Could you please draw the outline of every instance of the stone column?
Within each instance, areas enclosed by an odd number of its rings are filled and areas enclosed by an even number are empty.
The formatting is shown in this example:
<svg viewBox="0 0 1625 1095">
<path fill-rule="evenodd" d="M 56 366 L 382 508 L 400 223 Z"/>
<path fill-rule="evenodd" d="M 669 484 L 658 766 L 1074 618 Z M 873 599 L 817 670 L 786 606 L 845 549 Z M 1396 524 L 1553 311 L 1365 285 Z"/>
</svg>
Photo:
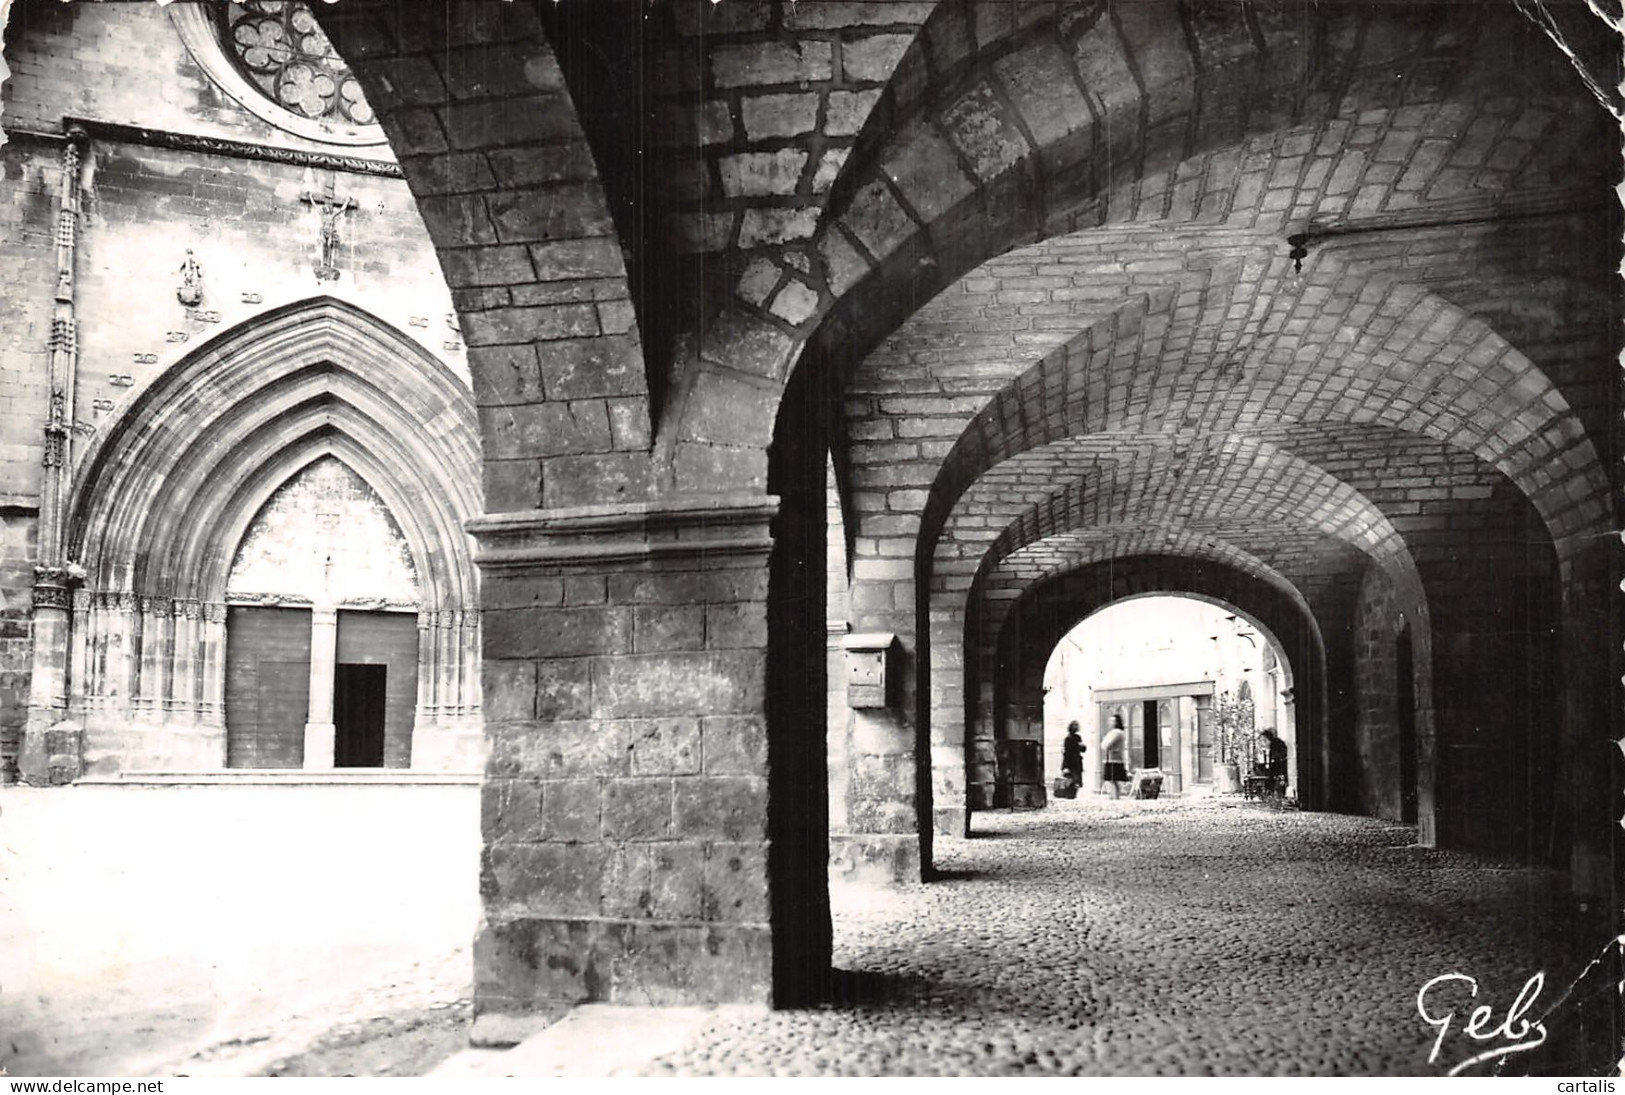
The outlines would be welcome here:
<svg viewBox="0 0 1625 1095">
<path fill-rule="evenodd" d="M 309 711 L 304 736 L 304 753 L 303 768 L 311 771 L 334 768 L 336 731 L 333 710 L 337 639 L 337 610 L 330 605 L 316 605 L 312 611 L 312 638 L 311 642 Z"/>
<path fill-rule="evenodd" d="M 225 711 L 225 671 L 227 636 L 227 606 L 221 602 L 204 602 L 201 607 L 202 617 L 200 652 L 201 698 L 199 702 L 199 717 L 211 726 L 220 727 L 220 764 L 223 768 L 226 762 Z"/>
<path fill-rule="evenodd" d="M 475 942 L 476 1041 L 497 1042 L 519 1036 L 528 1014 L 559 997 L 645 1005 L 788 1001 L 808 994 L 793 982 L 827 977 L 829 937 L 823 773 L 822 591 L 794 603 L 818 618 L 807 665 L 772 667 L 787 649 L 768 637 L 774 599 L 769 580 L 771 499 L 754 496 L 690 496 L 664 503 L 488 515 L 469 524 L 481 544 L 484 723 L 489 750 L 482 809 L 484 924 Z"/>
<path fill-rule="evenodd" d="M 440 612 L 435 655 L 435 669 L 440 717 L 454 716 L 457 712 L 458 700 L 458 681 L 461 659 L 460 649 L 462 612 L 454 609 Z"/>
<path fill-rule="evenodd" d="M 56 282 L 48 342 L 48 409 L 43 428 L 42 473 L 31 655 L 30 695 L 19 764 L 22 779 L 31 783 L 67 782 L 78 776 L 78 736 L 71 775 L 65 759 L 53 767 L 52 756 L 68 756 L 57 748 L 68 741 L 48 742 L 49 729 L 66 717 L 68 689 L 68 652 L 71 644 L 70 581 L 84 575 L 74 572 L 67 559 L 65 526 L 72 465 L 72 430 L 78 358 L 77 324 L 74 303 L 82 152 L 87 136 L 78 126 L 71 128 L 62 151 L 56 230 Z M 77 726 L 63 727 L 63 733 L 81 734 Z"/>
<path fill-rule="evenodd" d="M 418 650 L 417 696 L 414 729 L 414 744 L 422 729 L 433 722 L 437 716 L 439 705 L 436 692 L 434 625 L 437 613 L 433 610 L 420 608 L 417 618 Z"/>
<path fill-rule="evenodd" d="M 997 791 L 996 732 L 995 719 L 999 685 L 997 678 L 998 662 L 992 642 L 998 637 L 986 634 L 986 608 L 980 606 L 967 627 L 960 623 L 965 614 L 942 613 L 941 624 L 933 615 L 934 654 L 939 661 L 952 656 L 958 643 L 960 687 L 971 687 L 974 704 L 968 714 L 958 716 L 964 725 L 956 742 L 958 752 L 935 760 L 933 765 L 948 768 L 957 759 L 963 792 L 952 805 L 960 807 L 960 831 L 969 832 L 969 813 L 993 808 Z M 944 681 L 932 681 L 942 707 L 958 701 L 962 712 L 966 702 L 946 689 Z M 1013 615 L 1007 618 L 1005 626 L 1019 635 L 1022 621 Z M 938 813 L 949 807 L 939 802 Z M 974 660 L 969 666 L 963 665 L 966 657 Z"/>
<path fill-rule="evenodd" d="M 133 653 L 136 633 L 136 596 L 128 591 L 119 591 L 111 597 L 106 659 L 107 669 L 107 693 L 110 709 L 122 717 L 127 716 L 136 678 Z"/>
<path fill-rule="evenodd" d="M 482 741 L 479 734 L 477 688 L 479 661 L 477 613 L 463 610 L 421 611 L 418 626 L 419 645 L 417 718 L 413 730 L 411 768 L 436 771 L 478 771 L 481 765 Z"/>
<path fill-rule="evenodd" d="M 67 689 L 70 718 L 81 720 L 85 717 L 86 697 L 90 683 L 90 639 L 95 615 L 93 611 L 93 596 L 90 590 L 81 587 L 72 592 L 72 607 Z"/>
<path fill-rule="evenodd" d="M 470 611 L 466 614 L 460 637 L 461 669 L 457 702 L 459 714 L 465 718 L 473 720 L 478 718 L 482 706 L 481 685 L 481 638 L 478 611 Z"/>
<path fill-rule="evenodd" d="M 830 620 L 826 630 L 826 668 L 828 687 L 826 691 L 828 791 L 829 820 L 833 846 L 835 834 L 845 832 L 848 827 L 846 804 L 849 779 L 848 742 L 850 731 L 850 710 L 848 706 L 846 685 L 847 659 L 843 643 L 847 627 L 844 619 Z M 832 868 L 836 865 L 832 853 Z"/>
<path fill-rule="evenodd" d="M 198 713 L 197 697 L 199 681 L 198 673 L 199 627 L 201 615 L 201 605 L 197 600 L 187 599 L 175 602 L 173 676 L 170 691 L 170 705 L 175 712 L 190 721 L 195 720 Z"/>
<path fill-rule="evenodd" d="M 142 596 L 138 599 L 139 655 L 136 663 L 138 676 L 131 705 L 144 716 L 149 723 L 155 724 L 162 719 L 163 702 L 166 692 L 166 629 L 173 611 L 167 598 Z"/>
<path fill-rule="evenodd" d="M 896 637 L 886 670 L 890 678 L 885 700 L 850 709 L 846 759 L 849 775 L 845 800 L 846 828 L 835 847 L 838 867 L 856 880 L 874 883 L 919 882 L 926 854 L 922 844 L 919 730 L 915 707 L 918 699 L 917 666 L 913 613 L 890 610 L 891 606 L 911 597 L 914 586 L 911 559 L 875 559 L 859 556 L 854 562 L 850 613 L 853 632 L 844 642 L 848 660 L 874 657 L 876 636 Z"/>
<path fill-rule="evenodd" d="M 33 599 L 32 640 L 35 653 L 31 668 L 29 706 L 19 761 L 20 776 L 25 783 L 44 785 L 70 782 L 79 775 L 82 736 L 77 726 L 63 723 L 67 714 L 68 664 L 66 655 L 71 635 L 71 597 L 68 572 L 61 567 L 37 567 Z"/>
</svg>

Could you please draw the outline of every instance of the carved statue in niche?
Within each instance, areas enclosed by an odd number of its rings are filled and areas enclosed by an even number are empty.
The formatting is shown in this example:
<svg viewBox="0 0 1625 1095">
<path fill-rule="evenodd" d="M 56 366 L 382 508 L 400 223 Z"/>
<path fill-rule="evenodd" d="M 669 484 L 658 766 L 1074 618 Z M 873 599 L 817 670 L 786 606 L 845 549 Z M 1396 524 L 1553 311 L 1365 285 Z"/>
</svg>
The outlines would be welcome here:
<svg viewBox="0 0 1625 1095">
<path fill-rule="evenodd" d="M 179 271 L 182 276 L 182 283 L 177 289 L 177 299 L 183 306 L 194 307 L 202 302 L 202 271 L 191 249 L 187 249 L 185 259 Z"/>
</svg>

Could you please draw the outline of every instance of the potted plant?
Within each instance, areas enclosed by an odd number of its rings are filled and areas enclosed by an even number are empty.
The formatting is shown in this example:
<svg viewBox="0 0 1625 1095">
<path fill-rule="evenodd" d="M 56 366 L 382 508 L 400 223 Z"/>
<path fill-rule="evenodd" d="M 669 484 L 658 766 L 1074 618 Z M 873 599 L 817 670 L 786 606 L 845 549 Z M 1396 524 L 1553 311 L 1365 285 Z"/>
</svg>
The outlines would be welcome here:
<svg viewBox="0 0 1625 1095">
<path fill-rule="evenodd" d="M 1215 769 L 1216 790 L 1222 793 L 1239 793 L 1242 789 L 1242 767 L 1250 762 L 1256 751 L 1255 711 L 1251 695 L 1245 689 L 1237 696 L 1227 691 L 1219 695 L 1213 709 L 1214 739 L 1218 760 Z"/>
</svg>

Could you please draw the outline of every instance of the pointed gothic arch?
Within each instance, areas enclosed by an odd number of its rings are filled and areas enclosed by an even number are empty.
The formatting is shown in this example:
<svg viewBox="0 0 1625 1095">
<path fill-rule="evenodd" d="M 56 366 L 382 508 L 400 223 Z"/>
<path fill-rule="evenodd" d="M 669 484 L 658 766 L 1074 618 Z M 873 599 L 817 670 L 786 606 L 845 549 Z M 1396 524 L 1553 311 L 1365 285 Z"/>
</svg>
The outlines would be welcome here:
<svg viewBox="0 0 1625 1095">
<path fill-rule="evenodd" d="M 251 523 L 281 488 L 322 458 L 334 458 L 364 483 L 400 529 L 418 577 L 417 604 L 393 609 L 415 611 L 417 685 L 411 744 L 413 768 L 476 768 L 480 747 L 478 588 L 465 521 L 481 511 L 479 443 L 472 395 L 462 380 L 400 332 L 349 303 L 320 297 L 278 308 L 219 335 L 158 376 L 132 398 L 87 452 L 73 483 L 68 530 L 71 557 L 85 572 L 85 586 L 75 593 L 70 661 L 70 716 L 85 725 L 87 762 L 103 770 L 220 768 L 226 761 L 227 586 L 233 559 Z"/>
</svg>

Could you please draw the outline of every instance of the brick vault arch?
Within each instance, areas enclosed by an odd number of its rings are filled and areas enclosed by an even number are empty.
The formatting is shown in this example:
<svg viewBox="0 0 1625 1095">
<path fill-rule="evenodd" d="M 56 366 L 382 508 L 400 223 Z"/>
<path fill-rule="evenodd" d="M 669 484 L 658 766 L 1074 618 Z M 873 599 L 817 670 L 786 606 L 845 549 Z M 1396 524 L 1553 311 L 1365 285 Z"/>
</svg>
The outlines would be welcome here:
<svg viewBox="0 0 1625 1095">
<path fill-rule="evenodd" d="M 1032 450 L 1033 461 L 1007 460 L 992 469 L 962 496 L 937 546 L 930 573 L 933 783 L 949 799 L 964 793 L 972 810 L 989 804 L 976 790 L 989 784 L 995 692 L 1000 676 L 993 649 L 1016 599 L 1060 572 L 1124 551 L 1173 555 L 1183 548 L 1195 559 L 1223 562 L 1277 585 L 1314 619 L 1339 615 L 1335 583 L 1351 584 L 1367 569 L 1382 571 L 1415 617 L 1426 621 L 1427 607 L 1415 561 L 1392 522 L 1359 490 L 1292 452 L 1254 437 L 1188 438 L 1176 445 L 1167 437 L 1122 434 L 1073 439 Z M 1307 803 L 1323 806 L 1327 756 L 1322 734 L 1313 753 L 1317 778 L 1304 783 Z M 949 758 L 962 750 L 966 766 L 963 786 Z M 939 820 L 950 812 L 939 803 Z"/>
<path fill-rule="evenodd" d="M 1306 267 L 1301 285 L 1286 294 L 1288 313 L 1252 340 L 1215 344 L 1205 355 L 1188 349 L 1202 317 L 1176 323 L 1173 313 L 1183 299 L 1176 288 L 1135 296 L 1003 386 L 971 419 L 944 459 L 923 518 L 922 538 L 929 542 L 963 490 L 998 463 L 1067 435 L 1154 432 L 1188 436 L 1228 432 L 1249 433 L 1281 426 L 1364 424 L 1425 436 L 1472 454 L 1519 485 L 1540 512 L 1561 555 L 1567 555 L 1610 523 L 1610 492 L 1594 446 L 1558 388 L 1534 364 L 1481 321 L 1434 294 L 1391 277 L 1344 271 L 1331 253 Z M 1382 322 L 1357 328 L 1348 323 L 1351 305 Z M 1290 276 L 1284 255 L 1265 259 L 1276 281 Z M 1221 312 L 1230 306 L 1231 296 L 1218 293 L 1208 307 Z M 1343 310 L 1325 310 L 1339 300 Z"/>
<path fill-rule="evenodd" d="M 1129 564 L 1124 573 L 1115 576 L 1117 591 L 1109 603 L 1092 609 L 1064 630 L 1045 653 L 1028 647 L 1030 643 L 1043 642 L 1046 634 L 1030 635 L 1020 629 L 1034 620 L 1033 606 L 1022 600 L 1011 607 L 1021 610 L 1008 617 L 1009 627 L 996 646 L 998 673 L 993 702 L 995 713 L 995 742 L 1009 740 L 1009 730 L 1023 720 L 1043 726 L 1049 667 L 1066 636 L 1107 609 L 1151 598 L 1178 598 L 1210 605 L 1237 617 L 1258 632 L 1280 667 L 1285 712 L 1293 728 L 1295 778 L 1291 781 L 1300 801 L 1318 773 L 1323 710 L 1303 717 L 1298 708 L 1296 666 L 1302 662 L 1304 651 L 1288 658 L 1284 644 L 1271 628 L 1244 608 L 1207 592 L 1158 590 L 1132 591 L 1144 578 L 1143 560 L 1131 549 L 1122 556 Z M 992 789 L 995 802 L 1015 804 L 1011 789 L 1011 773 L 1000 769 Z M 1065 613 L 1075 605 L 1041 607 L 1036 615 L 1040 619 L 1058 608 Z M 1305 698 L 1324 701 L 1324 690 L 1305 689 Z M 1186 559 L 1205 558 L 1205 566 L 1212 566 L 1215 559 L 1197 554 Z M 1227 584 L 1209 575 L 1208 582 L 1213 588 Z M 1200 575 L 1205 568 L 1200 562 L 1191 571 Z M 1077 570 L 1087 569 L 1087 562 L 1079 560 Z M 1059 587 L 1049 587 L 1052 595 Z"/>
<path fill-rule="evenodd" d="M 1217 445 L 1279 445 L 1290 460 L 1331 467 L 1328 490 L 1289 488 L 1299 500 L 1376 490 L 1430 555 L 1431 589 L 1426 592 L 1402 538 L 1376 506 L 1344 513 L 1365 539 L 1377 530 L 1407 561 L 1389 576 L 1409 618 L 1426 633 L 1430 598 L 1445 600 L 1456 649 L 1491 622 L 1473 623 L 1449 591 L 1456 578 L 1438 564 L 1441 543 L 1476 521 L 1523 546 L 1524 562 L 1513 565 L 1478 539 L 1459 541 L 1457 562 L 1476 557 L 1504 577 L 1522 568 L 1532 585 L 1518 600 L 1542 622 L 1512 631 L 1547 635 L 1561 618 L 1568 643 L 1583 642 L 1581 590 L 1597 537 L 1611 513 L 1610 494 L 1595 449 L 1564 397 L 1542 372 L 1480 321 L 1422 291 L 1361 273 L 1345 298 L 1389 318 L 1340 339 L 1333 324 L 1295 315 L 1275 329 L 1319 334 L 1344 348 L 1328 357 L 1320 339 L 1265 339 L 1259 347 L 1212 345 L 1204 355 L 1191 349 L 1200 321 L 1186 326 L 1173 318 L 1176 305 L 1198 317 L 1178 290 L 1137 297 L 1011 380 L 969 420 L 937 472 L 923 517 L 920 549 L 936 544 L 930 562 L 932 640 L 933 744 L 952 747 L 960 706 L 944 693 L 960 686 L 958 628 L 962 606 L 944 584 L 1056 529 L 1122 520 L 1121 504 L 1066 502 L 1058 485 L 1074 468 L 1103 462 L 1142 482 L 1137 489 L 1175 517 L 1169 467 L 1132 469 L 1137 450 L 1195 453 Z M 1427 840 L 1438 830 L 1457 842 L 1486 827 L 1486 787 L 1499 780 L 1508 799 L 1526 805 L 1530 831 L 1550 825 L 1507 764 L 1494 775 L 1459 751 L 1450 763 L 1434 756 L 1427 736 L 1422 775 L 1452 782 L 1445 825 L 1425 809 L 1421 821 Z M 1444 720 L 1445 743 L 1455 750 L 1521 733 L 1471 701 L 1478 689 L 1458 658 L 1447 678 L 1455 695 Z M 1556 700 L 1543 647 L 1531 639 L 1523 660 L 1535 678 L 1523 721 Z M 1534 539 L 1501 526 L 1521 518 L 1501 486 L 1518 491 L 1541 525 Z M 1482 516 L 1424 515 L 1456 499 L 1486 499 Z M 1567 579 L 1563 590 L 1541 584 L 1543 544 Z M 1334 744 L 1347 757 L 1353 707 L 1344 706 Z M 1582 658 L 1565 685 L 1570 696 L 1588 690 Z M 1209 495 L 1210 502 L 1246 496 L 1239 482 Z M 1285 486 L 1289 477 L 1254 462 L 1248 470 Z M 1424 501 L 1405 503 L 1395 491 L 1416 484 Z M 1302 290 L 1311 295 L 1325 274 L 1306 270 Z M 1024 513 L 1017 501 L 1047 494 L 1049 501 Z M 1292 507 L 1276 501 L 1260 510 L 1282 519 Z M 1356 353 L 1383 366 L 1378 372 L 1355 367 Z M 1223 312 L 1230 300 L 1222 293 L 1207 306 Z M 1430 807 L 1440 799 L 1429 786 L 1420 795 Z M 1486 650 L 1485 658 L 1519 659 Z M 1322 304 L 1341 293 L 1314 295 Z"/>
<path fill-rule="evenodd" d="M 321 296 L 280 308 L 214 337 L 137 391 L 92 446 L 74 478 L 67 525 L 71 559 L 84 570 L 84 586 L 74 591 L 69 665 L 69 715 L 85 725 L 87 761 L 105 768 L 211 768 L 224 763 L 225 587 L 234 551 L 251 521 L 277 489 L 322 456 L 338 458 L 375 491 L 402 530 L 419 576 L 418 669 L 414 762 L 427 767 L 467 767 L 479 752 L 478 585 L 464 522 L 479 512 L 478 451 L 473 405 L 466 385 L 406 336 L 349 304 Z"/>
<path fill-rule="evenodd" d="M 1324 795 L 1324 754 L 1328 708 L 1326 652 L 1319 624 L 1294 595 L 1254 568 L 1244 570 L 1213 557 L 1154 554 L 1133 554 L 1086 563 L 1031 584 L 1013 605 L 996 639 L 996 662 L 1001 668 L 1001 700 L 1012 690 L 1042 684 L 1044 668 L 1055 647 L 1072 627 L 1113 604 L 1156 594 L 1192 595 L 1231 607 L 1258 625 L 1286 657 L 1292 669 L 1299 747 L 1294 761 L 1301 795 Z"/>
<path fill-rule="evenodd" d="M 683 385 L 702 399 L 674 398 L 658 433 L 677 486 L 699 468 L 760 484 L 766 467 L 744 451 L 766 448 L 780 392 L 794 369 L 830 370 L 842 376 L 925 302 L 991 257 L 1036 240 L 1157 216 L 1213 225 L 1254 225 L 1272 235 L 1283 258 L 1293 215 L 1316 213 L 1327 180 L 1295 180 L 1296 198 L 1260 211 L 1258 190 L 1231 170 L 1208 211 L 1171 202 L 1170 179 L 1180 167 L 1269 134 L 1300 141 L 1340 139 L 1350 117 L 1394 114 L 1401 104 L 1442 104 L 1500 94 L 1509 102 L 1537 104 L 1544 119 L 1567 112 L 1579 96 L 1558 61 L 1532 48 L 1515 67 L 1497 34 L 1537 41 L 1510 12 L 1465 23 L 1445 5 L 1264 5 L 1253 9 L 1211 8 L 1190 19 L 1181 6 L 1160 0 L 1118 10 L 1102 3 L 1034 7 L 983 19 L 974 3 L 940 3 L 901 60 L 820 209 L 816 230 L 806 244 L 760 252 L 783 272 L 774 285 L 806 288 L 803 268 L 811 258 L 818 304 L 791 323 L 744 285 L 701 338 Z M 1399 190 L 1397 171 L 1363 173 L 1371 154 L 1354 150 L 1347 162 L 1368 189 L 1360 204 L 1395 213 L 1453 201 Z M 1472 202 L 1493 201 L 1529 179 L 1513 171 L 1478 178 Z M 764 408 L 767 415 L 737 415 L 739 405 Z M 1514 138 L 1501 132 L 1481 155 Z M 1156 202 L 1139 187 L 1157 181 Z"/>
<path fill-rule="evenodd" d="M 1528 358 L 1455 302 L 1393 276 L 1397 264 L 1436 276 L 1436 265 L 1389 245 L 1388 265 L 1345 261 L 1337 234 L 1376 215 L 1440 235 L 1428 219 L 1493 215 L 1562 193 L 1517 144 L 1573 109 L 1572 80 L 1543 84 L 1508 68 L 1491 40 L 1517 23 L 1461 25 L 1458 10 L 1345 5 L 1265 6 L 1255 27 L 1230 8 L 1193 17 L 1185 5 L 1080 6 L 979 23 L 965 6 L 942 4 L 905 55 L 833 190 L 816 238 L 830 277 L 830 308 L 788 353 L 798 358 L 785 407 L 828 407 L 851 457 L 840 487 L 852 499 L 854 602 L 868 608 L 854 626 L 913 639 L 903 707 L 939 780 L 895 795 L 941 823 L 961 789 L 941 774 L 963 764 L 962 749 L 935 736 L 936 718 L 962 706 L 961 636 L 928 599 L 938 534 L 960 494 L 1024 445 L 1090 434 L 1113 446 L 1149 432 L 1171 449 L 1255 434 L 1320 462 L 1314 432 L 1352 426 L 1430 437 L 1516 481 L 1546 519 L 1546 535 L 1578 553 L 1609 518 L 1606 476 L 1563 392 Z M 1053 470 L 1020 458 L 989 489 L 1009 501 Z M 741 308 L 756 347 L 790 346 L 793 332 Z M 752 424 L 736 418 L 707 433 L 688 423 L 676 443 L 710 436 L 744 448 Z M 1286 238 L 1300 228 L 1320 232 L 1300 275 Z M 793 451 L 805 412 L 780 420 L 774 444 Z M 1400 583 L 1413 614 L 1427 611 L 1413 564 Z M 1006 515 L 977 515 L 969 541 L 996 533 Z M 1092 349 L 1067 363 L 1065 323 Z M 1392 373 L 1376 386 L 1353 374 L 1358 362 Z M 990 270 L 999 254 L 1018 275 L 996 285 Z M 1502 127 L 1483 106 L 1495 97 L 1516 126 Z M 1359 337 L 1347 338 L 1344 300 L 1354 300 Z M 1419 141 L 1438 163 L 1402 163 Z M 1001 322 L 1016 331 L 1013 350 L 998 341 Z"/>
</svg>

